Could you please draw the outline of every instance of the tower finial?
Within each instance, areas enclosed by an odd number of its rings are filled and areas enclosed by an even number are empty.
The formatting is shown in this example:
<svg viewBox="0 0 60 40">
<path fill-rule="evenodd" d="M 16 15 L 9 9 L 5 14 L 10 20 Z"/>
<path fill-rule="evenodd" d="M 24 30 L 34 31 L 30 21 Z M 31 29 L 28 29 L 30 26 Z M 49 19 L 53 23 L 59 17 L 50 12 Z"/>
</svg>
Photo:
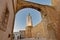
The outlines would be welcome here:
<svg viewBox="0 0 60 40">
<path fill-rule="evenodd" d="M 30 16 L 30 13 L 27 15 Z"/>
</svg>

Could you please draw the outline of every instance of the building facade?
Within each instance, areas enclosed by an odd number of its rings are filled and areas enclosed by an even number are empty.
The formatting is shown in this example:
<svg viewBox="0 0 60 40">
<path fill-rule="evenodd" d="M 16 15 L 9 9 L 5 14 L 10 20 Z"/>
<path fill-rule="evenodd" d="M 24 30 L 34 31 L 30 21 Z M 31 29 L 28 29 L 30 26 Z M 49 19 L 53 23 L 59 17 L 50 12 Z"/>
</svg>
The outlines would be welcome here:
<svg viewBox="0 0 60 40">
<path fill-rule="evenodd" d="M 44 27 L 45 34 L 46 36 L 45 37 L 46 37 L 46 40 L 49 40 L 50 38 L 49 35 L 51 35 L 51 31 L 54 31 L 54 34 L 55 34 L 57 40 L 60 40 L 60 0 L 52 0 L 52 5 L 51 6 L 48 6 L 48 5 L 36 4 L 37 3 L 27 2 L 27 1 L 23 1 L 23 0 L 0 0 L 0 40 L 11 40 L 12 39 L 13 29 L 14 28 L 14 19 L 15 19 L 16 12 L 19 10 L 23 9 L 23 8 L 33 8 L 41 12 L 43 18 L 45 18 L 46 21 L 44 21 L 44 24 L 46 27 Z M 9 15 L 6 17 L 6 15 Z M 3 36 L 3 35 L 5 35 Z M 7 20 L 7 21 L 6 21 Z M 51 27 L 50 26 L 51 26 Z M 50 29 L 49 29 L 50 28 Z M 52 30 L 51 29 L 52 29 Z M 51 31 L 50 30 L 51 30 Z M 38 33 L 39 34 L 39 33 Z M 49 34 L 50 33 L 50 34 Z M 52 34 L 53 34 L 53 33 Z M 55 39 L 54 40 L 55 40 Z"/>
</svg>

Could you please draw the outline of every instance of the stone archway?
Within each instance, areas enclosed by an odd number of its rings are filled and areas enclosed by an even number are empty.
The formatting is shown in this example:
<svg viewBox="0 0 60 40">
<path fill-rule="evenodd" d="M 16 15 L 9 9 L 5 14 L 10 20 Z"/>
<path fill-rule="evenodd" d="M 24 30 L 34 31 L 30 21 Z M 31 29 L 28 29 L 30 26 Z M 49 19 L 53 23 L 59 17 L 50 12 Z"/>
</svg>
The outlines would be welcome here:
<svg viewBox="0 0 60 40">
<path fill-rule="evenodd" d="M 14 22 L 15 18 L 14 20 L 15 16 L 15 15 L 17 11 L 22 9 L 25 8 L 33 8 L 41 12 L 42 14 L 43 16 L 44 14 L 43 18 L 46 18 L 48 24 L 48 22 L 50 22 L 54 24 L 55 26 L 52 27 L 55 29 L 56 33 L 57 40 L 59 40 L 60 39 L 59 35 L 60 37 L 59 32 L 60 34 L 59 28 L 60 30 L 59 25 L 60 27 L 59 21 L 60 23 L 60 17 L 59 19 L 60 15 L 59 14 L 60 12 L 56 11 L 57 7 L 56 10 L 54 7 L 45 5 L 38 4 L 30 2 L 20 0 L 16 0 L 12 1 L 13 0 L 6 1 L 8 0 L 4 1 L 6 0 L 1 0 L 1 4 L 2 4 L 0 7 L 1 7 L 0 10 L 3 10 L 1 11 L 0 12 L 0 19 L 1 17 L 3 13 L 2 13 L 4 10 L 6 5 L 7 5 L 9 12 L 9 16 L 8 21 L 7 28 L 5 32 L 0 30 L 0 40 L 10 40 L 12 39 L 13 27 L 14 29 L 13 25 L 14 27 Z M 1 24 L 1 19 L 0 22 Z M 45 31 L 47 31 L 46 29 Z M 14 3 L 13 4 L 13 2 L 14 2 Z M 13 5 L 14 5 L 15 6 L 13 6 Z M 14 7 L 14 10 L 13 8 Z M 14 14 L 14 12 L 15 12 L 15 13 Z M 56 13 L 56 14 L 55 15 L 55 13 Z M 46 22 L 46 21 L 45 20 L 45 22 Z M 3 28 L 4 28 L 4 27 L 3 26 Z M 4 35 L 6 36 L 3 36 Z M 4 38 L 5 39 L 3 39 L 3 38 Z"/>
<path fill-rule="evenodd" d="M 48 35 L 50 34 L 47 34 L 48 32 L 47 25 L 49 22 L 50 21 L 51 23 L 51 18 L 49 21 L 50 15 L 49 13 L 50 12 L 51 13 L 50 11 L 53 10 L 54 12 L 54 8 L 50 6 L 38 4 L 30 2 L 17 0 L 17 2 L 16 7 L 14 4 L 15 8 L 15 15 L 16 13 L 16 12 L 24 8 L 32 8 L 37 10 L 42 13 L 42 17 L 44 18 L 44 25 L 46 23 L 45 27 L 46 25 L 45 30 L 46 32 L 47 30 L 46 34 L 46 35 Z M 48 10 L 46 9 L 49 9 L 49 11 L 48 13 Z M 48 37 L 49 36 L 47 36 L 47 37 Z"/>
</svg>

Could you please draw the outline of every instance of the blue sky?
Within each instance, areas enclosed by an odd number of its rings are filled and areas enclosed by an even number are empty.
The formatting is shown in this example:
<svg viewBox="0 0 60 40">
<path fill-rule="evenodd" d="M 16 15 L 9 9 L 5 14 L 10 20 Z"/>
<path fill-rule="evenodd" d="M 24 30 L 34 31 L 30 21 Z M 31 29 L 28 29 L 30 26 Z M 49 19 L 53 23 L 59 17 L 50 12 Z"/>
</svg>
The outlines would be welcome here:
<svg viewBox="0 0 60 40">
<path fill-rule="evenodd" d="M 25 0 L 27 1 L 34 2 L 39 4 L 50 5 L 51 5 L 51 0 Z"/>
<path fill-rule="evenodd" d="M 15 17 L 15 21 L 14 28 L 14 32 L 18 32 L 17 31 L 25 29 L 26 25 L 26 17 L 30 12 L 30 14 L 32 18 L 32 20 L 33 26 L 37 25 L 40 21 L 41 22 L 42 19 L 41 14 L 40 12 L 34 9 L 30 8 L 25 8 L 23 9 L 18 11 Z M 39 1 L 35 0 L 25 0 L 28 1 L 33 2 L 45 5 L 51 5 L 51 0 L 37 0 Z"/>
</svg>

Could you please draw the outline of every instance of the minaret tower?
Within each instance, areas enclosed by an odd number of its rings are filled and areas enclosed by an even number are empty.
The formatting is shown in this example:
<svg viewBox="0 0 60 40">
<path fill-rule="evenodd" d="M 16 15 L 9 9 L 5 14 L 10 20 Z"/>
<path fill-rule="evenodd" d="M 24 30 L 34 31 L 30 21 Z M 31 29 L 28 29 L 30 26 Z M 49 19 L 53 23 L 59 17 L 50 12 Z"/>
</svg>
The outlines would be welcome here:
<svg viewBox="0 0 60 40">
<path fill-rule="evenodd" d="M 30 13 L 27 17 L 26 24 L 26 36 L 27 38 L 31 38 L 32 36 L 31 30 L 32 28 L 32 16 L 31 18 Z"/>
<path fill-rule="evenodd" d="M 31 18 L 30 13 L 27 17 L 26 23 L 27 25 L 26 24 L 27 27 L 30 26 L 32 27 L 32 16 Z"/>
</svg>

